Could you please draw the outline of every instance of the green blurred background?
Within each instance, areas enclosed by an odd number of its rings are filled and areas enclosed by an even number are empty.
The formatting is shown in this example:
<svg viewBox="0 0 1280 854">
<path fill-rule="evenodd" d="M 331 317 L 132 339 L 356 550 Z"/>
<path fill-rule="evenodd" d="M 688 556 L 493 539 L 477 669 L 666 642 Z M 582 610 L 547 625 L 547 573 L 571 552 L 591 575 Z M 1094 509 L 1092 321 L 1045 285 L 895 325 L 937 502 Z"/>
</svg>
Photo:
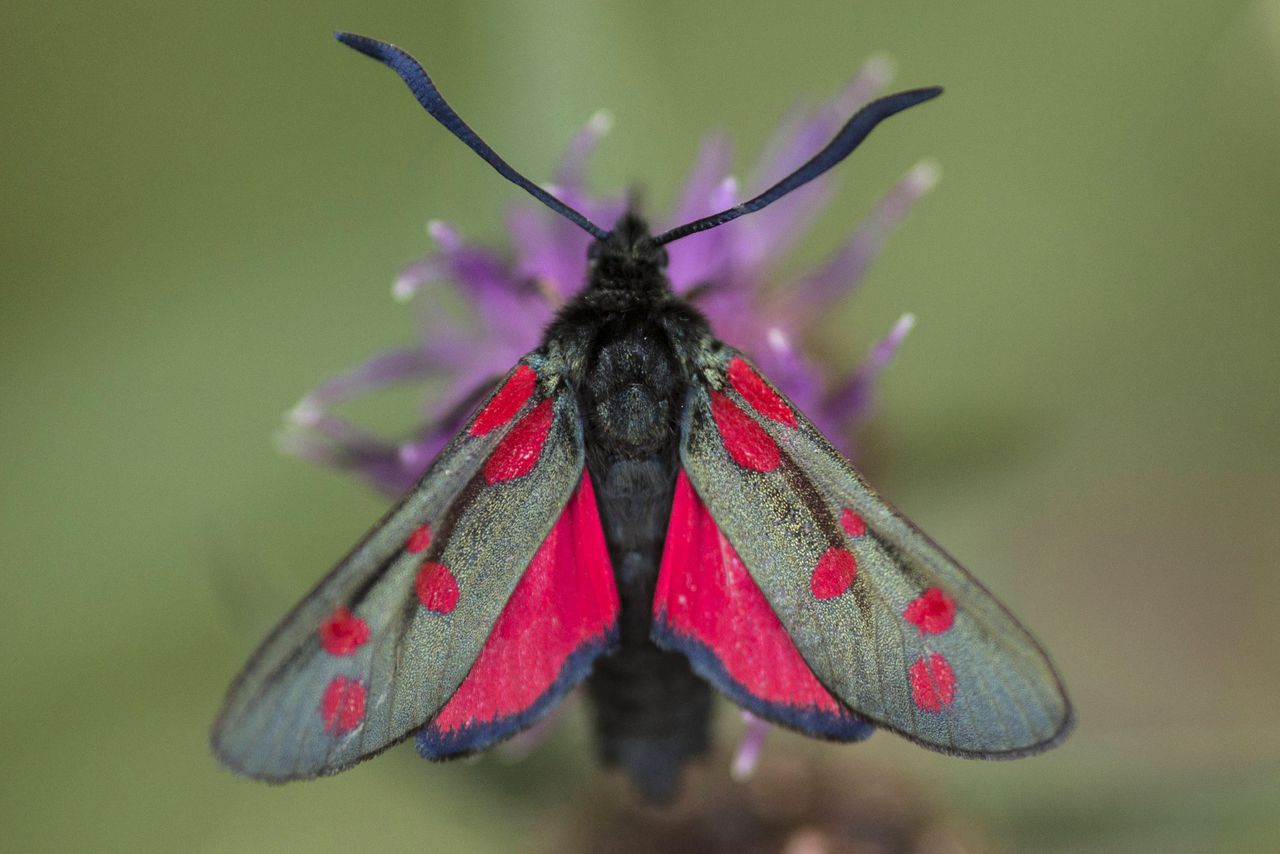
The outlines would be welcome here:
<svg viewBox="0 0 1280 854">
<path fill-rule="evenodd" d="M 524 763 L 425 764 L 407 746 L 331 780 L 273 788 L 238 780 L 218 768 L 206 750 L 206 731 L 228 681 L 263 633 L 383 509 L 385 501 L 348 479 L 280 455 L 271 442 L 283 412 L 321 378 L 414 335 L 409 314 L 387 295 L 393 273 L 429 248 L 422 223 L 439 216 L 494 242 L 515 192 L 420 113 L 390 74 L 332 42 L 335 27 L 395 40 L 423 58 L 459 110 L 503 153 L 536 178 L 548 175 L 567 136 L 602 105 L 618 118 L 592 176 L 600 191 L 639 182 L 658 206 L 670 201 L 703 133 L 725 128 L 750 160 L 789 105 L 830 94 L 872 52 L 893 55 L 900 85 L 945 84 L 944 99 L 885 127 L 840 172 L 842 190 L 800 255 L 829 250 L 892 182 L 923 155 L 941 161 L 944 179 L 897 233 L 858 296 L 826 325 L 826 344 L 849 364 L 905 310 L 921 321 L 883 383 L 878 414 L 864 436 L 867 462 L 880 487 L 996 589 L 1054 653 L 1079 708 L 1079 730 L 1060 750 L 1018 763 L 970 763 L 925 752 L 887 734 L 843 749 L 775 735 L 766 758 L 835 763 L 840 779 L 897 779 L 974 850 L 1105 851 L 1276 850 L 1280 843 L 1280 523 L 1278 340 L 1280 245 L 1280 2 L 1223 0 L 940 3 L 404 3 L 79 3 L 9 0 L 0 75 L 4 110 L 0 541 L 3 550 L 0 844 L 5 850 L 567 850 L 566 832 L 609 822 L 626 788 L 594 768 L 579 712 Z M 684 811 L 696 818 L 699 793 L 723 777 L 736 720 L 724 714 L 721 751 L 700 773 Z M 408 419 L 409 394 L 376 417 Z"/>
</svg>

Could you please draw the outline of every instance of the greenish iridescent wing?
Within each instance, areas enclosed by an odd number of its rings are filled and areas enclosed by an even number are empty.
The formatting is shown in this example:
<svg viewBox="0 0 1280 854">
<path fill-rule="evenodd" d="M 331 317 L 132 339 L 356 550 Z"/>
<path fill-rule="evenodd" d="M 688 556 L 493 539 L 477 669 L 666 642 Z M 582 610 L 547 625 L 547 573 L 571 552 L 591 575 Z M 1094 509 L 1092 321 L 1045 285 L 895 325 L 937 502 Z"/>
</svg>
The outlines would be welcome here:
<svg viewBox="0 0 1280 854">
<path fill-rule="evenodd" d="M 690 389 L 683 427 L 681 458 L 689 481 L 820 683 L 858 716 L 933 749 L 960 755 L 988 758 L 1013 757 L 1043 750 L 1062 740 L 1072 724 L 1071 709 L 1060 680 L 1041 647 L 1010 613 L 949 555 L 875 493 L 801 413 L 737 352 L 725 347 L 705 369 L 707 383 Z"/>
<path fill-rule="evenodd" d="M 421 730 L 422 749 L 433 757 L 468 752 L 519 730 L 585 673 L 592 657 L 607 646 L 616 619 L 617 598 L 584 465 L 581 420 L 574 394 L 559 382 L 557 370 L 536 354 L 526 357 L 443 452 L 408 496 L 385 516 L 263 643 L 230 688 L 212 734 L 213 751 L 226 766 L 249 777 L 278 781 L 335 773 Z M 543 605 L 541 596 L 575 561 L 591 569 L 570 595 Z M 533 619 L 551 614 L 542 622 L 556 632 L 534 655 L 517 655 L 506 634 L 538 634 Z M 557 670 L 572 657 L 575 672 L 565 675 Z"/>
</svg>

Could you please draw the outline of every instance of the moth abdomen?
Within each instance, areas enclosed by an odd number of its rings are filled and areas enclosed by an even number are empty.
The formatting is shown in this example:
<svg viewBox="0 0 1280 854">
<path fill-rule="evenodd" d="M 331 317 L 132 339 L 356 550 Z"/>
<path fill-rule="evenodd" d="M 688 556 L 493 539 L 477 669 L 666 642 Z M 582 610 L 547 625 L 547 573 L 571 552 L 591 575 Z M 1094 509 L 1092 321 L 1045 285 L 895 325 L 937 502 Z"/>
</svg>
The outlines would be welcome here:
<svg viewBox="0 0 1280 854">
<path fill-rule="evenodd" d="M 625 646 L 613 655 L 600 659 L 586 685 L 594 706 L 597 747 L 603 764 L 625 768 L 642 795 L 655 803 L 668 803 L 676 794 L 685 763 L 707 752 L 710 742 L 710 720 L 713 694 L 710 685 L 694 673 L 686 656 L 660 649 L 650 643 Z"/>
</svg>

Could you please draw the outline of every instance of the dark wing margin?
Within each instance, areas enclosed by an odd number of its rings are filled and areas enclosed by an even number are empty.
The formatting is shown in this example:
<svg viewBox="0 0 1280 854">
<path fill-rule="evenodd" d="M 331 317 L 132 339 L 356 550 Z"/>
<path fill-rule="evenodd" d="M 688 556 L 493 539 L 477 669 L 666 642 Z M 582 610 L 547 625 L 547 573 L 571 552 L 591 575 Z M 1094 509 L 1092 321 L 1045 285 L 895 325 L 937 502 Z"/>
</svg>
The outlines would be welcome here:
<svg viewBox="0 0 1280 854">
<path fill-rule="evenodd" d="M 278 782 L 335 773 L 400 741 L 439 712 L 467 677 L 512 595 L 585 475 L 581 418 L 574 394 L 559 381 L 558 367 L 536 352 L 521 360 L 467 426 L 444 449 L 414 489 L 372 529 L 267 638 L 231 686 L 212 733 L 213 751 L 226 766 L 242 775 Z"/>
<path fill-rule="evenodd" d="M 1060 679 L 1040 646 L 997 600 L 944 551 L 877 495 L 801 413 L 739 354 L 725 346 L 706 371 L 708 382 L 690 388 L 680 454 L 688 479 L 820 683 L 857 715 L 934 750 L 976 758 L 1008 758 L 1038 752 L 1058 743 L 1070 730 L 1073 715 Z"/>
</svg>

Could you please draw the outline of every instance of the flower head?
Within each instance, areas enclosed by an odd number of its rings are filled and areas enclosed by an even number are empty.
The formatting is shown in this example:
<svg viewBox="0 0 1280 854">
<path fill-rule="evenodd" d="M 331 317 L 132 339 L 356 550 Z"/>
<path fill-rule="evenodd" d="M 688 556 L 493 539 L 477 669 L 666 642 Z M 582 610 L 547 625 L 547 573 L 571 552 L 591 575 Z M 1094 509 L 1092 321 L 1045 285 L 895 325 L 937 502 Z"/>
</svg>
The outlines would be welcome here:
<svg viewBox="0 0 1280 854">
<path fill-rule="evenodd" d="M 537 347 L 554 311 L 585 285 L 589 235 L 576 225 L 527 199 L 515 204 L 508 218 L 510 246 L 498 249 L 472 244 L 449 225 L 434 220 L 428 227 L 436 251 L 404 268 L 394 282 L 393 296 L 416 307 L 421 342 L 380 354 L 314 388 L 289 414 L 283 445 L 301 456 L 359 474 L 384 492 L 399 494 L 413 485 L 442 447 L 464 423 L 474 405 L 521 356 Z M 825 366 L 805 352 L 817 322 L 857 286 L 888 233 L 937 179 L 937 168 L 928 162 L 915 165 L 879 202 L 868 217 L 823 264 L 787 280 L 779 276 L 779 263 L 830 199 L 832 177 L 822 176 L 761 212 L 687 237 L 671 247 L 668 274 L 673 287 L 705 313 L 716 336 L 749 354 L 758 365 L 839 448 L 852 454 L 852 429 L 869 410 L 873 382 L 912 326 L 912 316 L 906 314 L 860 366 L 845 372 Z M 729 172 L 733 149 L 722 136 L 710 136 L 702 145 L 674 211 L 655 225 L 674 226 L 727 208 L 769 186 L 801 164 L 830 139 L 846 116 L 876 95 L 891 77 L 887 61 L 872 59 L 833 100 L 814 109 L 794 111 L 766 148 L 744 193 Z M 431 378 L 443 383 L 444 391 L 425 402 L 421 425 L 406 439 L 395 441 L 377 435 L 335 412 L 339 404 L 401 383 Z M 612 123 L 607 112 L 594 115 L 572 140 L 556 172 L 551 193 L 595 222 L 612 223 L 626 210 L 624 199 L 597 199 L 585 191 L 585 165 Z M 418 298 L 438 288 L 456 291 L 469 310 L 464 318 L 440 310 L 440 300 Z"/>
</svg>

